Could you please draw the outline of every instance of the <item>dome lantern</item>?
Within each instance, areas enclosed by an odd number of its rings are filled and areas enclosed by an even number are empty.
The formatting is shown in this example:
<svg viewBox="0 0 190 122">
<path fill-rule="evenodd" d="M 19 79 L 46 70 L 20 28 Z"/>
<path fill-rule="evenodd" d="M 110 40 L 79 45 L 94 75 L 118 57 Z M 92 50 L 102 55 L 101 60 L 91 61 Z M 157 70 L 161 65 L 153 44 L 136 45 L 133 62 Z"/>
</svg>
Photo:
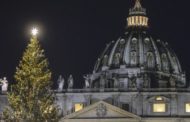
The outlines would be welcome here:
<svg viewBox="0 0 190 122">
<path fill-rule="evenodd" d="M 127 19 L 127 26 L 128 28 L 133 27 L 143 27 L 147 28 L 148 26 L 148 17 L 146 15 L 146 9 L 142 7 L 141 2 L 140 4 L 140 0 L 136 0 L 135 3 L 134 7 L 129 10 L 129 17 Z"/>
</svg>

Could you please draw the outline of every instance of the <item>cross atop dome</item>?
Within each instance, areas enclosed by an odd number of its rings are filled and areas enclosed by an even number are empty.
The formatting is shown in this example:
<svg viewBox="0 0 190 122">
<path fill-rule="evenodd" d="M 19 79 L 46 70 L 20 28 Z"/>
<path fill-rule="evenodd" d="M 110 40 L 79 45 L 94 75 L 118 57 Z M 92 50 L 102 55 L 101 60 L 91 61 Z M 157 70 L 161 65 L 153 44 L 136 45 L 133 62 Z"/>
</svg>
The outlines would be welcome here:
<svg viewBox="0 0 190 122">
<path fill-rule="evenodd" d="M 142 7 L 141 2 L 140 1 L 142 0 L 135 0 L 135 2 L 134 7 L 129 10 L 129 15 L 138 15 L 136 14 L 141 15 L 146 15 L 146 9 Z"/>
<path fill-rule="evenodd" d="M 134 9 L 135 8 L 142 8 L 140 1 L 141 0 L 136 0 L 135 3 Z"/>
</svg>

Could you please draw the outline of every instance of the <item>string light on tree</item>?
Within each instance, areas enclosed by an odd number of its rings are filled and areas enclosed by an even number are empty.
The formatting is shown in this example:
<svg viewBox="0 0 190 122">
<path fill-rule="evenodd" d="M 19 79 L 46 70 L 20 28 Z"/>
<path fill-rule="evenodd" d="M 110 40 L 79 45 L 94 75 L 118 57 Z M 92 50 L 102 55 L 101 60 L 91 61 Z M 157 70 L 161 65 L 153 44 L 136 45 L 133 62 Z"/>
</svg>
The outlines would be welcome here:
<svg viewBox="0 0 190 122">
<path fill-rule="evenodd" d="M 55 122 L 59 118 L 58 113 L 58 109 L 56 105 L 54 105 L 54 97 L 55 97 L 53 92 L 51 89 L 52 79 L 51 81 L 52 74 L 49 68 L 49 63 L 45 56 L 44 51 L 41 47 L 41 46 L 37 38 L 38 31 L 37 28 L 33 28 L 31 31 L 32 36 L 29 41 L 25 51 L 17 68 L 14 76 L 16 83 L 15 85 L 12 85 L 12 89 L 7 96 L 8 96 L 9 106 L 4 110 L 3 114 L 3 118 L 5 118 L 5 120 L 12 121 L 20 122 L 21 120 L 24 122 L 28 121 L 33 122 L 44 122 L 51 121 Z"/>
</svg>

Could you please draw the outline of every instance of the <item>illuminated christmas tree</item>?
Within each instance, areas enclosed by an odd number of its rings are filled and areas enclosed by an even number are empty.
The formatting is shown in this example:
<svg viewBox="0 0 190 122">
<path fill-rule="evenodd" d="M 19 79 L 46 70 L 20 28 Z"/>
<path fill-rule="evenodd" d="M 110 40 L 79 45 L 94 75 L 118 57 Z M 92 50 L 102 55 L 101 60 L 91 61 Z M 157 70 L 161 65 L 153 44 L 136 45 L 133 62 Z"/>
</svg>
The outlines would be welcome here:
<svg viewBox="0 0 190 122">
<path fill-rule="evenodd" d="M 16 83 L 12 88 L 11 92 L 8 93 L 8 99 L 10 107 L 11 108 L 7 108 L 4 112 L 4 118 L 8 120 L 25 120 L 35 122 L 41 121 L 39 122 L 44 122 L 48 120 L 55 121 L 58 119 L 57 114 L 58 110 L 54 103 L 54 95 L 51 89 L 52 82 L 51 79 L 51 72 L 48 68 L 48 62 L 44 55 L 44 51 L 43 48 L 42 50 L 36 35 L 38 33 L 37 29 L 33 29 L 32 33 L 33 35 L 25 51 L 14 76 Z"/>
</svg>

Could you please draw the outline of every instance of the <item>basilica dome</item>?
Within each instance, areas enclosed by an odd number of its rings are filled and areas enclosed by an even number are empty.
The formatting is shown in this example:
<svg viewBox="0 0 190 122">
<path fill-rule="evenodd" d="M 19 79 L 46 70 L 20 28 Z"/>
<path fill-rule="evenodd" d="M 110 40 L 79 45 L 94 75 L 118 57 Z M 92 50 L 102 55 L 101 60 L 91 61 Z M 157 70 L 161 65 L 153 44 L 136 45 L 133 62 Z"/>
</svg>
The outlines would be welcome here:
<svg viewBox="0 0 190 122">
<path fill-rule="evenodd" d="M 148 18 L 146 15 L 146 9 L 143 8 L 139 0 L 136 0 L 134 7 L 129 10 L 129 16 L 127 19 L 127 27 L 126 31 L 117 41 L 113 41 L 106 45 L 105 49 L 96 62 L 94 69 L 93 74 L 91 74 L 91 88 L 98 88 L 100 87 L 105 88 L 125 88 L 123 89 L 132 88 L 136 88 L 140 89 L 147 88 L 152 88 L 185 87 L 186 83 L 185 84 L 186 79 L 177 56 L 169 46 L 167 42 L 161 41 L 163 40 L 153 38 L 149 32 L 148 22 Z"/>
<path fill-rule="evenodd" d="M 119 38 L 116 42 L 112 42 L 107 45 L 100 58 L 98 58 L 95 68 L 94 67 L 94 72 L 97 72 L 109 70 L 120 68 L 135 68 L 139 67 L 142 69 L 149 71 L 157 71 L 165 73 L 178 74 L 182 73 L 181 66 L 176 55 L 175 54 L 170 48 L 167 43 L 160 40 L 155 40 L 145 31 L 133 31 L 135 30 L 128 32 L 123 36 Z"/>
</svg>

